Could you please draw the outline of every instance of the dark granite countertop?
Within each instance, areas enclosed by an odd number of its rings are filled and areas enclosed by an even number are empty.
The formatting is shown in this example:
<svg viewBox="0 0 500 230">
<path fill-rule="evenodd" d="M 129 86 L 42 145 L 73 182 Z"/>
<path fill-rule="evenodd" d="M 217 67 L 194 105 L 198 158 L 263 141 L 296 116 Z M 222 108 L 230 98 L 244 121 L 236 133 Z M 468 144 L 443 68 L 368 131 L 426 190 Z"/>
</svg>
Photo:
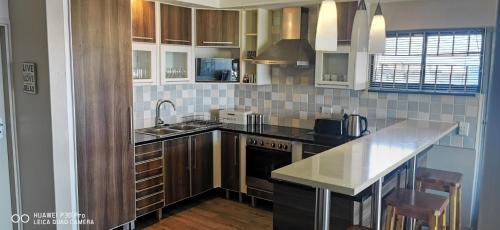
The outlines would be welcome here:
<svg viewBox="0 0 500 230">
<path fill-rule="evenodd" d="M 297 128 L 281 126 L 268 125 L 264 125 L 260 128 L 255 128 L 251 126 L 234 124 L 224 124 L 217 127 L 212 127 L 204 129 L 200 129 L 189 131 L 181 131 L 165 137 L 160 137 L 138 133 L 135 133 L 135 145 L 141 145 L 185 136 L 216 130 L 240 133 L 242 134 L 262 136 L 301 142 L 315 144 L 330 146 L 337 146 L 353 139 L 354 138 L 331 136 L 312 135 L 312 130 L 308 129 Z"/>
<path fill-rule="evenodd" d="M 186 136 L 211 131 L 217 130 L 240 133 L 242 134 L 262 136 L 314 144 L 329 146 L 337 146 L 355 139 L 354 138 L 339 136 L 331 136 L 315 135 L 312 130 L 307 129 L 270 125 L 264 125 L 260 128 L 254 128 L 251 126 L 235 124 L 223 124 L 219 126 L 187 131 L 181 131 L 165 137 L 159 137 L 145 134 L 135 133 L 135 146 L 140 145 Z M 369 126 L 373 132 L 389 126 L 404 120 L 405 119 L 370 119 Z"/>
</svg>

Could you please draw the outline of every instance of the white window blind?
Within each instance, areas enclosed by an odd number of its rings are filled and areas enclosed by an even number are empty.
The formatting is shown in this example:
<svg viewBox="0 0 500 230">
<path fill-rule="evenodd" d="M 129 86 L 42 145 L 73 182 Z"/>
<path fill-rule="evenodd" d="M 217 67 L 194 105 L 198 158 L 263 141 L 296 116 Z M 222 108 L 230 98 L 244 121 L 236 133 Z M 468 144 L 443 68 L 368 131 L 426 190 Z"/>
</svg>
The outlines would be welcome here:
<svg viewBox="0 0 500 230">
<path fill-rule="evenodd" d="M 483 51 L 484 43 L 484 29 L 461 30 L 404 32 L 394 32 L 388 33 L 385 52 L 381 55 L 375 55 L 372 60 L 371 79 L 370 90 L 392 91 L 423 92 L 458 94 L 473 94 L 479 92 L 482 72 Z"/>
</svg>

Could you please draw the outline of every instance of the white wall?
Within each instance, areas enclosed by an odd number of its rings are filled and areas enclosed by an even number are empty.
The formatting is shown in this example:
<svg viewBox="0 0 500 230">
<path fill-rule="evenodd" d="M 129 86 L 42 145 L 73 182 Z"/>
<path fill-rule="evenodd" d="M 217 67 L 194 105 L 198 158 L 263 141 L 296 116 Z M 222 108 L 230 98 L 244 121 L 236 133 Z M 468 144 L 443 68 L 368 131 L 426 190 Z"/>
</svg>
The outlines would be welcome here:
<svg viewBox="0 0 500 230">
<path fill-rule="evenodd" d="M 418 1 L 395 2 L 387 3 L 383 3 L 382 8 L 386 21 L 388 30 L 428 29 L 439 28 L 456 28 L 479 27 L 494 27 L 496 24 L 496 9 L 498 0 L 420 0 Z"/>
<path fill-rule="evenodd" d="M 434 146 L 427 154 L 427 163 L 426 167 L 462 173 L 464 175 L 462 183 L 462 203 L 461 218 L 462 226 L 467 227 L 471 226 L 471 212 L 473 196 L 474 177 L 475 163 L 474 165 L 476 155 L 474 149 L 466 149 L 443 146 Z"/>
<path fill-rule="evenodd" d="M 51 110 L 49 75 L 45 1 L 37 0 L 14 0 L 9 2 L 9 11 L 11 27 L 12 55 L 12 69 L 15 104 L 17 138 L 21 201 L 22 210 L 20 212 L 31 215 L 35 212 L 55 212 L 54 181 L 52 146 Z M 32 95 L 23 93 L 22 62 L 36 62 L 37 68 L 38 94 Z M 50 225 L 40 225 L 34 226 L 33 223 L 23 225 L 24 229 L 55 229 Z"/>
<path fill-rule="evenodd" d="M 499 153 L 500 145 L 499 139 L 500 133 L 500 122 L 498 119 L 498 115 L 500 112 L 500 107 L 498 106 L 500 102 L 500 45 L 500 30 L 496 30 L 496 53 L 494 65 L 493 76 L 490 83 L 490 93 L 488 103 L 486 134 L 486 140 L 484 150 L 481 184 L 481 189 L 479 219 L 479 225 L 478 229 L 485 230 L 489 230 L 498 229 L 500 225 L 500 220 L 499 216 L 500 210 L 500 181 L 499 177 L 500 173 L 500 151 Z M 500 26 L 500 17 L 498 21 L 496 26 Z M 500 6 L 497 11 L 500 15 Z"/>
</svg>

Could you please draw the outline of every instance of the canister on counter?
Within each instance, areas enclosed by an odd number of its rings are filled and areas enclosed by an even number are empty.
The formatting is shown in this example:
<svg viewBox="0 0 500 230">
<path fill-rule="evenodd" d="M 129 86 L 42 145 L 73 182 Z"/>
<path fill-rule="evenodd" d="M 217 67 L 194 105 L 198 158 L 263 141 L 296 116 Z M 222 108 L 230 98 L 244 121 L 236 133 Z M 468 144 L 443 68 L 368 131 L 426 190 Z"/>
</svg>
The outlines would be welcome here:
<svg viewBox="0 0 500 230">
<path fill-rule="evenodd" d="M 256 114 L 254 113 L 250 114 L 248 114 L 247 117 L 247 125 L 252 126 L 254 126 L 256 123 Z"/>
<path fill-rule="evenodd" d="M 255 125 L 258 126 L 262 126 L 264 123 L 264 115 L 262 114 L 256 114 Z"/>
</svg>

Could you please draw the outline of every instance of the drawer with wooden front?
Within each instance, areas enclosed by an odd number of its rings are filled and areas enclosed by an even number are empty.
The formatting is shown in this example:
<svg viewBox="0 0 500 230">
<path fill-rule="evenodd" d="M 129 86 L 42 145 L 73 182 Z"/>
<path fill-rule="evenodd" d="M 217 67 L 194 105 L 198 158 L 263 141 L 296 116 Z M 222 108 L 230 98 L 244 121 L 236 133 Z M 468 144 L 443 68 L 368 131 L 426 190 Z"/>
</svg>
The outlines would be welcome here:
<svg viewBox="0 0 500 230">
<path fill-rule="evenodd" d="M 163 173 L 163 152 L 162 143 L 160 142 L 151 144 L 138 146 L 136 147 L 135 160 L 136 164 L 135 169 L 136 174 L 135 175 L 137 181 L 142 180 L 164 174 Z"/>
<path fill-rule="evenodd" d="M 136 182 L 136 199 L 139 199 L 159 192 L 163 192 L 163 176 L 159 176 L 139 181 Z"/>
<path fill-rule="evenodd" d="M 164 184 L 163 167 L 164 163 L 163 156 L 163 151 L 162 142 L 138 146 L 135 149 L 135 163 L 136 191 L 136 214 L 139 216 L 161 209 L 164 205 Z"/>
<path fill-rule="evenodd" d="M 147 213 L 161 209 L 164 205 L 164 200 L 163 185 L 161 185 L 161 191 L 150 194 L 143 197 L 139 198 L 136 199 L 136 212 L 137 216 L 140 216 Z"/>
<path fill-rule="evenodd" d="M 135 148 L 135 162 L 138 163 L 150 160 L 157 158 L 163 157 L 162 151 L 163 152 L 162 142 L 159 142 L 155 143 L 137 146 Z"/>
</svg>

